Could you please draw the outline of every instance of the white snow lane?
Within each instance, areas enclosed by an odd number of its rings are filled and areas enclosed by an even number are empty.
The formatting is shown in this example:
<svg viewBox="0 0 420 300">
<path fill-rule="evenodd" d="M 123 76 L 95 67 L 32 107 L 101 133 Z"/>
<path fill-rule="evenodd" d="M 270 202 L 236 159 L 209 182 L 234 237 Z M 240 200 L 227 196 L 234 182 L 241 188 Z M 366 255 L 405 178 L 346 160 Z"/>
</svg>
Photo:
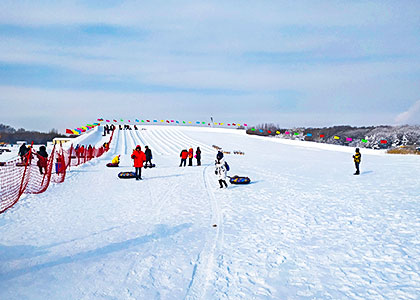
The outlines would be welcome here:
<svg viewBox="0 0 420 300">
<path fill-rule="evenodd" d="M 219 190 L 213 167 L 214 154 L 204 153 L 202 167 L 179 167 L 179 141 L 174 135 L 170 140 L 159 134 L 154 140 L 168 155 L 156 155 L 157 168 L 143 170 L 143 181 L 117 179 L 118 171 L 132 171 L 131 148 L 129 131 L 116 131 L 110 153 L 72 170 L 64 183 L 53 185 L 43 194 L 25 196 L 10 210 L 0 216 L 0 299 L 299 299 L 418 299 L 420 280 L 420 208 L 418 204 L 420 189 L 420 157 L 362 154 L 361 176 L 353 176 L 354 168 L 351 153 L 343 151 L 328 151 L 283 144 L 227 131 L 205 129 L 177 128 L 193 140 L 209 145 L 218 145 L 227 150 L 242 150 L 246 155 L 224 155 L 231 168 L 229 175 L 245 175 L 251 177 L 251 184 L 242 186 L 229 185 L 228 189 Z M 106 168 L 105 164 L 114 153 L 123 154 L 120 168 Z M 147 135 L 155 131 L 147 129 Z"/>
</svg>

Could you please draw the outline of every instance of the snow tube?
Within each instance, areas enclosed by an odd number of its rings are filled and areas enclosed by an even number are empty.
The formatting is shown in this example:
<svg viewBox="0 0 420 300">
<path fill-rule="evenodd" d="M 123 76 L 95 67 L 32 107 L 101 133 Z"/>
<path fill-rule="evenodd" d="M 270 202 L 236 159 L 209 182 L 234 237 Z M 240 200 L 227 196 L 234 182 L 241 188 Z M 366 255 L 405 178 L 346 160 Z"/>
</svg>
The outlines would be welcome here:
<svg viewBox="0 0 420 300">
<path fill-rule="evenodd" d="M 251 181 L 249 177 L 243 177 L 235 175 L 234 177 L 230 177 L 230 183 L 233 184 L 249 184 Z"/>
<path fill-rule="evenodd" d="M 118 167 L 119 165 L 120 164 L 107 163 L 106 166 L 109 167 Z"/>
<path fill-rule="evenodd" d="M 118 175 L 119 178 L 124 179 L 135 178 L 136 176 L 134 172 L 120 172 Z"/>
<path fill-rule="evenodd" d="M 153 165 L 151 166 L 147 165 L 149 166 L 144 165 L 145 170 L 147 168 L 152 168 L 157 166 L 155 164 L 151 164 Z"/>
</svg>

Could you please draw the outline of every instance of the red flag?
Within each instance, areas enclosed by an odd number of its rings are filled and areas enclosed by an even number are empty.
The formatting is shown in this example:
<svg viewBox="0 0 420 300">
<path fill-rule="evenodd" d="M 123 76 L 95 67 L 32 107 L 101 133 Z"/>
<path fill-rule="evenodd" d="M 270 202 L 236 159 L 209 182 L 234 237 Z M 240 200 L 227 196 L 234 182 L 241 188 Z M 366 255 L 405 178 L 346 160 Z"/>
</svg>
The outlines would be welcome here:
<svg viewBox="0 0 420 300">
<path fill-rule="evenodd" d="M 74 134 L 72 130 L 70 129 L 66 129 L 66 134 Z"/>
</svg>

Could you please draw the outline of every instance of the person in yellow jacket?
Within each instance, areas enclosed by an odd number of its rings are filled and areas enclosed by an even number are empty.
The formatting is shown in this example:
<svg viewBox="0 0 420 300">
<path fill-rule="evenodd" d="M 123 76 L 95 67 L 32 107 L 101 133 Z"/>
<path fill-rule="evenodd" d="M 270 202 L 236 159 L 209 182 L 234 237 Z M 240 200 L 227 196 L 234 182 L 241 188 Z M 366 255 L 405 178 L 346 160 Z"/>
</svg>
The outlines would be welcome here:
<svg viewBox="0 0 420 300">
<path fill-rule="evenodd" d="M 120 155 L 119 155 L 115 157 L 114 158 L 111 162 L 113 164 L 119 165 L 120 159 Z"/>
<path fill-rule="evenodd" d="M 355 151 L 356 152 L 354 156 L 353 154 L 353 158 L 355 165 L 356 169 L 356 173 L 355 171 L 354 175 L 359 175 L 360 173 L 359 167 L 361 160 L 361 155 L 359 151 L 359 148 L 356 148 Z"/>
</svg>

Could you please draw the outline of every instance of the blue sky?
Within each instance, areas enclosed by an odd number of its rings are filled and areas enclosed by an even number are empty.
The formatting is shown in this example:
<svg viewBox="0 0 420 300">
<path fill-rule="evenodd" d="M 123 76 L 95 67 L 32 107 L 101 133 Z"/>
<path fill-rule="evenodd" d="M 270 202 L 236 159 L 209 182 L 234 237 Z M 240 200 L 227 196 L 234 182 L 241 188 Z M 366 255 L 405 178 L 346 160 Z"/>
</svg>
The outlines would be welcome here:
<svg viewBox="0 0 420 300">
<path fill-rule="evenodd" d="M 98 118 L 166 118 L 188 120 L 208 120 L 210 116 L 223 122 L 274 123 L 284 127 L 302 126 L 359 125 L 420 123 L 420 1 L 205 1 L 15 1 L 3 0 L 0 4 L 0 100 L 1 122 L 17 127 L 42 130 L 56 128 L 61 131 L 94 121 Z"/>
</svg>

